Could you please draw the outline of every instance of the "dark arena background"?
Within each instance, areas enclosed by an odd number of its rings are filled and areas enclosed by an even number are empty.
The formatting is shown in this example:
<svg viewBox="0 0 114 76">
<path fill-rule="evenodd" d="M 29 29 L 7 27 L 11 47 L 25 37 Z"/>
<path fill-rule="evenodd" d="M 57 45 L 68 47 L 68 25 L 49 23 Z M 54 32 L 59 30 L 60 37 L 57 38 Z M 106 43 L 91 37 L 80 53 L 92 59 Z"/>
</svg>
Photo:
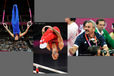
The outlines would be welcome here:
<svg viewBox="0 0 114 76">
<path fill-rule="evenodd" d="M 19 15 L 19 23 L 20 21 L 19 25 L 20 24 L 19 28 L 20 26 L 20 31 L 23 32 L 26 30 L 27 26 L 26 26 L 28 21 L 30 21 L 30 19 L 33 21 L 35 20 L 33 20 L 34 16 L 34 0 L 0 0 L 0 51 L 29 51 L 29 52 L 33 50 L 31 50 L 32 48 L 33 36 L 32 32 L 33 34 L 32 28 L 33 30 L 33 26 L 31 26 L 28 32 L 24 37 L 20 38 L 20 40 L 18 41 L 14 41 L 14 40 L 9 34 L 3 26 L 2 24 L 3 18 L 3 12 L 5 9 L 4 23 L 7 23 L 9 29 L 12 33 L 13 28 L 12 30 L 11 20 L 12 16 L 12 12 L 13 4 L 17 4 L 18 5 Z M 29 9 L 31 9 L 32 17 L 33 18 L 30 18 L 30 15 Z"/>
<path fill-rule="evenodd" d="M 39 73 L 43 73 L 41 72 L 46 73 L 58 73 L 56 72 L 48 70 L 50 69 L 45 69 L 45 66 L 50 68 L 58 70 L 63 72 L 67 72 L 67 24 L 63 22 L 64 23 L 60 22 L 45 22 L 47 23 L 43 22 L 38 22 L 37 24 L 37 21 L 34 25 L 33 29 L 34 31 L 34 47 L 33 49 L 34 55 L 33 59 L 34 58 L 33 60 L 35 61 L 33 61 L 36 65 L 37 63 L 40 67 L 40 65 L 44 66 L 44 68 L 39 67 L 38 70 L 39 68 Z M 46 49 L 47 48 L 43 49 L 40 49 L 39 46 L 39 42 L 41 38 L 42 34 L 42 28 L 45 26 L 48 25 L 49 25 L 53 27 L 54 26 L 60 27 L 59 28 L 61 32 L 62 38 L 63 36 L 64 43 L 64 47 L 61 52 L 60 50 L 59 52 L 59 56 L 58 60 L 53 60 L 51 56 L 51 52 Z M 37 68 L 34 66 L 33 69 L 34 70 Z"/>
</svg>

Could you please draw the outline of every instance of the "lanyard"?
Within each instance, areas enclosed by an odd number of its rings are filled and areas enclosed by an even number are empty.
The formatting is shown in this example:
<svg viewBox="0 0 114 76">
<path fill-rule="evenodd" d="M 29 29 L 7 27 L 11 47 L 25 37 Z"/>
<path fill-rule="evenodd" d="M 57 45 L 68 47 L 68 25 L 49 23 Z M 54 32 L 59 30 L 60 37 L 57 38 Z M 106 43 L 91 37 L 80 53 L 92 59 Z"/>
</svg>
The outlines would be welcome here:
<svg viewBox="0 0 114 76">
<path fill-rule="evenodd" d="M 85 37 L 90 47 L 91 47 L 91 45 L 88 39 L 86 34 L 85 33 Z M 96 47 L 97 45 L 96 35 L 95 37 Z"/>
</svg>

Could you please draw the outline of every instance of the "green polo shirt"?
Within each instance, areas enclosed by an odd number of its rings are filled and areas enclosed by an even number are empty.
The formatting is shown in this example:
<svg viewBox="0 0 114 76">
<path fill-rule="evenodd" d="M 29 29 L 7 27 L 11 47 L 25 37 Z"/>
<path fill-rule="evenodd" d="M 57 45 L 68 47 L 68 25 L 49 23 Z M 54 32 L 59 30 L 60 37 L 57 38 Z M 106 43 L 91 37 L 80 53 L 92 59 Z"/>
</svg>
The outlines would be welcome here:
<svg viewBox="0 0 114 76">
<path fill-rule="evenodd" d="M 102 32 L 103 33 L 102 36 L 104 36 L 106 42 L 109 48 L 114 48 L 114 41 L 109 34 L 104 28 Z M 99 33 L 98 29 L 94 29 L 96 30 L 94 31 Z"/>
</svg>

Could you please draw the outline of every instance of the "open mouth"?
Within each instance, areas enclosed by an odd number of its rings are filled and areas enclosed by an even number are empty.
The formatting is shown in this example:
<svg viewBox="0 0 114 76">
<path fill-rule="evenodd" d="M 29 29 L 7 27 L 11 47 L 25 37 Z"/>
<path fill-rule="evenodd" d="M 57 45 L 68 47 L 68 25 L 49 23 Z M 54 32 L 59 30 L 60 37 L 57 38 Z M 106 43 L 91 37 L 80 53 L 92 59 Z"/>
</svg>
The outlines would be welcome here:
<svg viewBox="0 0 114 76">
<path fill-rule="evenodd" d="M 89 30 L 85 30 L 85 32 L 89 32 Z"/>
</svg>

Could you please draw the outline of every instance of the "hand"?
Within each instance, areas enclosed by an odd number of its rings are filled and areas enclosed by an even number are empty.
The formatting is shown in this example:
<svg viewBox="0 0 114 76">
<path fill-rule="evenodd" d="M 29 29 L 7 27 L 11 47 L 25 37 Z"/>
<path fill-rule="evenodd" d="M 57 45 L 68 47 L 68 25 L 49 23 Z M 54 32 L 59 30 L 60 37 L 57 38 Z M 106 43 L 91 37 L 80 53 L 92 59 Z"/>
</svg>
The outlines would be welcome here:
<svg viewBox="0 0 114 76">
<path fill-rule="evenodd" d="M 103 51 L 102 49 L 102 55 L 105 56 L 110 56 L 110 55 L 109 51 L 104 51 L 106 50 Z"/>
<path fill-rule="evenodd" d="M 105 56 L 110 56 L 110 54 L 108 50 L 107 53 Z"/>
<path fill-rule="evenodd" d="M 99 48 L 97 51 L 97 56 L 101 56 L 101 50 Z M 104 54 L 103 53 L 103 55 L 104 55 Z"/>
<path fill-rule="evenodd" d="M 70 47 L 69 52 L 73 57 L 74 52 L 75 54 L 75 49 L 74 51 L 72 47 L 71 49 Z"/>
<path fill-rule="evenodd" d="M 8 27 L 6 23 L 3 23 L 4 28 L 7 29 L 8 29 Z"/>
<path fill-rule="evenodd" d="M 27 28 L 31 28 L 29 27 L 32 26 L 32 22 L 30 21 L 28 21 L 27 24 Z"/>
<path fill-rule="evenodd" d="M 42 28 L 42 33 L 46 32 L 45 31 L 45 27 Z"/>
</svg>

